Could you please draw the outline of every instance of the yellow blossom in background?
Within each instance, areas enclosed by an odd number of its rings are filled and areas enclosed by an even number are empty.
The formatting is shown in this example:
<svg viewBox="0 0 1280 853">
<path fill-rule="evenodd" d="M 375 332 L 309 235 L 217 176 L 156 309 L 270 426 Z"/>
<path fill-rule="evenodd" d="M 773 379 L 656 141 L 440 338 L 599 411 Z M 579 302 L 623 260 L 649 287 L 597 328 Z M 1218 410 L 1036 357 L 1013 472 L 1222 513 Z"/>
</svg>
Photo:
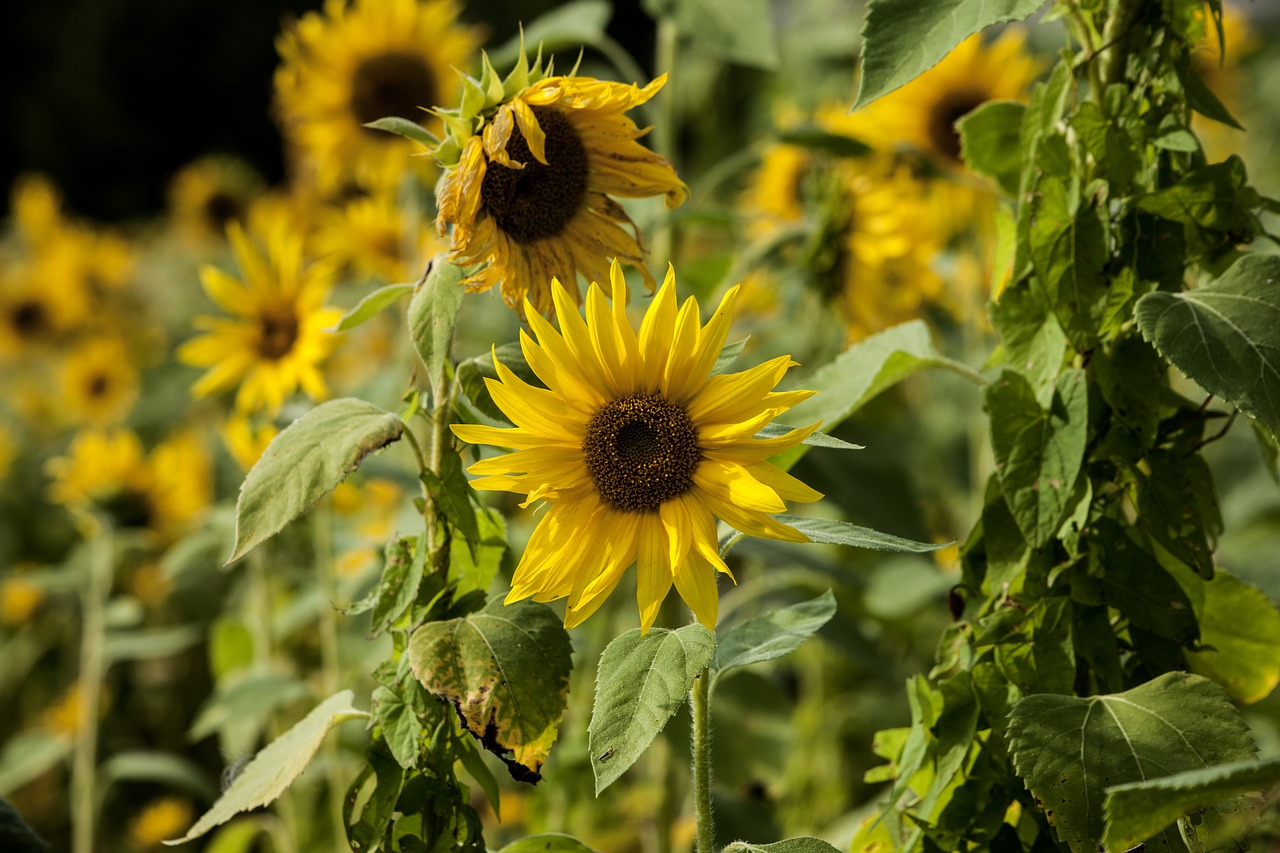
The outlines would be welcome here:
<svg viewBox="0 0 1280 853">
<path fill-rule="evenodd" d="M 23 242 L 38 247 L 62 227 L 61 196 L 54 184 L 43 174 L 29 173 L 19 177 L 11 189 L 10 204 L 14 225 Z"/>
<path fill-rule="evenodd" d="M 118 338 L 93 338 L 77 344 L 63 359 L 59 385 L 62 404 L 72 423 L 96 426 L 106 426 L 118 423 L 127 416 L 137 397 L 139 385 L 138 374 L 123 343 Z"/>
<path fill-rule="evenodd" d="M 178 837 L 186 831 L 192 822 L 193 808 L 190 800 L 179 796 L 166 796 L 151 801 L 129 822 L 129 838 L 137 849 L 151 849 L 160 847 L 163 841 Z"/>
<path fill-rule="evenodd" d="M 1204 35 L 1191 52 L 1192 66 L 1214 93 L 1237 119 L 1241 118 L 1242 96 L 1245 80 L 1240 61 L 1258 49 L 1260 40 L 1250 24 L 1249 17 L 1237 4 L 1223 2 L 1221 22 L 1226 51 L 1224 55 L 1215 24 L 1204 7 L 1197 10 Z M 1190 120 L 1195 133 L 1200 139 L 1210 162 L 1220 162 L 1232 154 L 1241 152 L 1246 138 L 1244 131 L 1205 117 L 1193 111 Z"/>
<path fill-rule="evenodd" d="M 481 132 L 466 139 L 457 164 L 448 169 L 437 186 L 438 230 L 451 236 L 451 260 L 462 266 L 482 265 L 463 282 L 476 292 L 499 286 L 506 304 L 520 312 L 526 299 L 543 315 L 552 310 L 550 279 L 558 278 L 577 305 L 579 272 L 588 280 L 605 281 L 612 258 L 638 269 L 650 290 L 657 285 L 645 264 L 638 228 L 612 195 L 635 198 L 664 195 L 669 208 L 682 204 L 689 192 L 666 159 L 648 150 L 636 140 L 644 133 L 623 113 L 650 100 L 667 81 L 664 75 L 643 87 L 582 77 L 546 77 L 519 90 L 499 104 Z"/>
<path fill-rule="evenodd" d="M 50 734 L 69 740 L 74 739 L 85 725 L 85 711 L 82 685 L 78 682 L 73 682 L 60 697 L 44 710 L 41 721 L 42 728 Z M 100 714 L 105 715 L 108 708 L 107 696 L 103 695 L 100 705 Z"/>
<path fill-rule="evenodd" d="M 323 399 L 329 392 L 319 368 L 340 340 L 327 330 L 343 316 L 341 310 L 324 306 L 334 278 L 331 263 L 305 263 L 303 235 L 293 229 L 287 218 L 268 222 L 260 245 L 234 222 L 227 231 L 242 278 L 236 278 L 211 264 L 200 269 L 206 294 L 232 317 L 198 316 L 194 325 L 205 333 L 181 345 L 177 356 L 185 363 L 209 369 L 191 389 L 199 397 L 237 388 L 236 407 L 241 413 L 278 412 L 287 397 L 300 389 L 314 399 Z"/>
<path fill-rule="evenodd" d="M 44 597 L 43 589 L 32 580 L 19 576 L 9 576 L 0 581 L 0 623 L 10 627 L 17 627 L 26 622 L 35 612 Z"/>
<path fill-rule="evenodd" d="M 592 615 L 634 562 L 638 570 L 638 600 L 642 629 L 647 632 L 672 584 L 703 625 L 714 629 L 718 613 L 717 572 L 730 573 L 717 551 L 716 516 L 748 535 L 807 542 L 804 534 L 770 517 L 787 509 L 783 500 L 814 501 L 822 496 L 765 460 L 809 436 L 818 424 L 774 438 L 753 438 L 767 423 L 814 392 L 772 390 L 794 362 L 786 355 L 739 373 L 710 376 L 728 332 L 738 289 L 731 290 L 704 327 L 695 298 L 677 306 L 673 270 L 650 303 L 637 333 L 626 317 L 627 287 L 619 263 L 611 269 L 612 305 L 598 284 L 588 287 L 585 322 L 567 289 L 552 281 L 559 332 L 530 305 L 526 312 L 537 341 L 521 331 L 521 346 L 529 364 L 546 388 L 527 384 L 494 358 L 499 379 L 486 381 L 494 400 L 517 428 L 454 424 L 453 432 L 464 441 L 514 448 L 515 452 L 481 460 L 469 467 L 474 488 L 527 494 L 523 507 L 544 500 L 550 505 L 529 540 L 506 601 L 568 599 L 564 625 L 571 628 Z"/>
<path fill-rule="evenodd" d="M 358 484 L 348 480 L 339 485 L 331 494 L 332 507 L 337 515 L 350 523 L 354 541 L 340 552 L 335 559 L 335 568 L 339 576 L 353 576 L 378 559 L 387 541 L 394 533 L 397 513 L 403 503 L 404 495 L 402 488 L 392 480 L 375 477 Z"/>
<path fill-rule="evenodd" d="M 77 328 L 89 314 L 90 302 L 87 295 L 77 286 L 78 280 L 62 274 L 62 270 L 48 258 L 36 258 L 9 265 L 0 265 L 0 360 L 25 360 L 46 355 Z"/>
<path fill-rule="evenodd" d="M 312 238 L 312 246 L 316 255 L 330 258 L 360 279 L 377 278 L 384 282 L 405 282 L 417 280 L 421 275 L 423 261 L 446 248 L 430 230 L 413 226 L 391 193 L 384 192 L 371 196 L 357 197 L 336 205 L 326 207 L 317 213 L 317 221 Z"/>
<path fill-rule="evenodd" d="M 282 60 L 274 79 L 278 115 L 287 143 L 296 153 L 302 177 L 315 183 L 326 194 L 352 183 L 367 190 L 394 188 L 399 176 L 412 169 L 424 177 L 435 172 L 429 158 L 409 158 L 414 145 L 394 135 L 362 127 L 366 123 L 393 116 L 411 120 L 437 133 L 441 123 L 423 109 L 455 99 L 460 86 L 455 70 L 468 68 L 480 43 L 480 31 L 457 22 L 460 5 L 449 0 L 326 0 L 322 13 L 308 12 L 278 38 L 277 48 Z"/>
<path fill-rule="evenodd" d="M 196 244 L 225 242 L 227 225 L 231 222 L 244 222 L 252 203 L 265 189 L 262 179 L 245 161 L 229 156 L 208 156 L 199 159 L 182 168 L 172 177 L 168 190 L 169 209 L 172 227 L 185 239 Z"/>
<path fill-rule="evenodd" d="M 246 472 L 255 465 L 268 445 L 278 433 L 278 429 L 271 422 L 258 422 L 247 416 L 240 414 L 232 414 L 224 422 L 220 430 L 220 435 L 227 450 L 240 467 Z"/>
<path fill-rule="evenodd" d="M 122 428 L 109 431 L 87 430 L 76 434 L 65 455 L 49 460 L 46 467 L 51 479 L 48 489 L 49 500 L 61 504 L 87 521 L 93 512 L 103 515 L 118 528 L 149 532 L 161 542 L 171 541 L 203 511 L 212 498 L 212 467 L 208 455 L 197 436 L 183 432 L 162 442 L 147 455 L 137 434 Z"/>
</svg>

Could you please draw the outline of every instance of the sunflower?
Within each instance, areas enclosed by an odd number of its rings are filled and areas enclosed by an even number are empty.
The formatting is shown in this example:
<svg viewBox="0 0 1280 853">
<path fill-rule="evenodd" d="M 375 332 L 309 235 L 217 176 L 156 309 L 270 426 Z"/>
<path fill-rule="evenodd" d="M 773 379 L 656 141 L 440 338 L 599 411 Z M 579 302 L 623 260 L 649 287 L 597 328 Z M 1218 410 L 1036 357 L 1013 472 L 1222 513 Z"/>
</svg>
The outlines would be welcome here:
<svg viewBox="0 0 1280 853">
<path fill-rule="evenodd" d="M 130 359 L 124 344 L 117 338 L 95 338 L 80 343 L 64 357 L 61 373 L 61 399 L 66 411 L 76 423 L 104 426 L 121 421 L 128 413 L 137 397 L 139 383 L 137 371 Z"/>
<path fill-rule="evenodd" d="M 319 368 L 339 339 L 326 330 L 341 318 L 342 311 L 324 306 L 334 275 L 330 263 L 304 264 L 302 235 L 294 233 L 287 218 L 263 222 L 265 253 L 235 222 L 228 227 L 228 236 L 244 281 L 239 280 L 212 265 L 201 268 L 201 279 L 208 296 L 235 318 L 199 316 L 194 323 L 206 333 L 181 345 L 178 359 L 193 366 L 210 368 L 191 388 L 198 398 L 239 386 L 235 404 L 241 412 L 278 412 L 286 397 L 300 388 L 315 400 L 327 396 L 327 388 Z"/>
<path fill-rule="evenodd" d="M 239 413 L 230 415 L 224 422 L 219 431 L 225 448 L 242 470 L 247 472 L 257 463 L 266 448 L 279 432 L 275 425 L 269 422 L 261 422 Z"/>
<path fill-rule="evenodd" d="M 65 274 L 64 253 L 58 251 L 0 266 L 0 361 L 7 359 L 19 360 L 48 353 L 68 337 L 89 316 L 91 300 L 80 285 L 80 279 Z"/>
<path fill-rule="evenodd" d="M 226 226 L 233 221 L 244 223 L 253 200 L 265 190 L 262 178 L 245 162 L 235 157 L 214 155 L 200 158 L 179 170 L 171 179 L 168 190 L 170 215 L 174 229 L 185 239 L 196 244 L 220 243 L 226 239 Z"/>
<path fill-rule="evenodd" d="M 550 288 L 560 326 L 559 333 L 532 306 L 525 308 L 537 342 L 521 331 L 521 345 L 528 363 L 547 388 L 528 385 L 494 358 L 499 380 L 486 380 L 495 401 L 517 427 L 513 429 L 454 424 L 453 432 L 464 441 L 515 448 L 515 452 L 471 464 L 474 488 L 526 493 L 525 506 L 542 499 L 551 505 L 533 533 L 515 573 L 508 603 L 530 597 L 543 602 L 568 596 L 565 627 L 580 624 L 598 608 L 633 562 L 638 565 L 638 601 L 643 631 L 649 630 L 672 583 L 703 625 L 714 629 L 718 611 L 716 572 L 730 573 L 717 551 L 716 516 L 748 535 L 806 542 L 805 535 L 770 516 L 786 509 L 783 500 L 814 501 L 821 495 L 766 461 L 771 455 L 801 442 L 818 424 L 774 438 L 753 438 L 774 417 L 813 394 L 809 391 L 772 392 L 794 361 L 784 355 L 741 373 L 710 376 L 727 334 L 738 288 L 730 290 L 707 325 L 700 325 L 697 301 L 690 298 L 677 308 L 673 270 L 653 298 L 637 333 L 626 319 L 627 286 L 617 261 L 611 269 L 612 306 L 596 283 L 588 288 L 585 320 L 579 315 L 570 292 L 553 279 Z"/>
<path fill-rule="evenodd" d="M 104 516 L 115 528 L 148 533 L 162 542 L 171 541 L 200 514 L 209 503 L 212 492 L 212 467 L 206 450 L 194 435 L 184 432 L 161 442 L 147 455 L 137 434 L 123 428 L 108 431 L 88 430 L 75 435 L 65 456 L 52 458 L 45 467 L 52 479 L 48 488 L 49 499 L 68 508 L 91 527 L 93 514 Z"/>
<path fill-rule="evenodd" d="M 535 310 L 544 314 L 552 309 L 551 294 L 545 283 L 557 277 L 578 304 L 577 273 L 589 280 L 604 281 L 612 258 L 638 268 L 649 290 L 657 285 L 645 265 L 639 230 L 613 196 L 638 198 L 664 195 L 669 208 L 682 204 L 689 192 L 668 161 L 636 141 L 645 132 L 623 113 L 650 100 L 665 84 L 666 74 L 643 86 L 568 76 L 543 77 L 538 63 L 529 71 L 523 61 L 503 83 L 489 89 L 503 92 L 502 99 L 490 105 L 486 99 L 474 115 L 448 115 L 450 132 L 441 149 L 459 154 L 437 186 L 438 228 L 442 236 L 452 224 L 451 260 L 463 266 L 481 265 L 463 282 L 476 292 L 500 285 L 504 301 L 519 312 L 527 295 Z M 487 62 L 484 76 L 495 77 Z"/>
<path fill-rule="evenodd" d="M 328 256 L 360 278 L 376 278 L 386 282 L 404 282 L 417 277 L 422 271 L 411 272 L 411 266 L 443 249 L 439 247 L 433 250 L 424 247 L 439 240 L 432 232 L 412 227 L 390 192 L 380 192 L 373 195 L 353 198 L 338 206 L 328 206 L 317 213 L 317 222 L 312 239 L 312 245 L 317 256 Z"/>
<path fill-rule="evenodd" d="M 413 120 L 435 133 L 440 124 L 423 109 L 452 99 L 460 86 L 455 69 L 468 67 L 480 42 L 478 30 L 458 24 L 459 4 L 450 0 L 326 0 L 322 13 L 309 12 L 276 40 L 282 61 L 274 80 L 278 112 L 287 142 L 296 149 L 322 192 L 329 193 L 351 183 L 366 189 L 391 187 L 407 169 L 431 170 L 428 159 L 408 160 L 412 145 L 394 136 L 363 127 L 367 123 L 390 116 Z"/>
</svg>

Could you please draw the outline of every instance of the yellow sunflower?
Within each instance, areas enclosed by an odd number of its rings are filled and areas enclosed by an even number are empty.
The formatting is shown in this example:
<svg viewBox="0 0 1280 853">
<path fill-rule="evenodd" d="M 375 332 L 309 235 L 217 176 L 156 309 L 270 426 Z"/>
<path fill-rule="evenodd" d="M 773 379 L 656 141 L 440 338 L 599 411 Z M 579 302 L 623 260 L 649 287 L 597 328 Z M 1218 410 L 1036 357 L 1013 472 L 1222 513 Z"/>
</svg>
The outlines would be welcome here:
<svg viewBox="0 0 1280 853">
<path fill-rule="evenodd" d="M 245 162 L 235 157 L 214 155 L 200 158 L 179 170 L 171 179 L 168 190 L 170 215 L 174 229 L 185 239 L 196 244 L 220 243 L 225 240 L 227 224 L 234 221 L 243 223 L 254 199 L 265 190 L 262 178 Z"/>
<path fill-rule="evenodd" d="M 269 422 L 260 422 L 242 414 L 233 414 L 226 419 L 219 432 L 227 451 L 242 469 L 247 472 L 257 463 L 266 448 L 279 432 L 275 425 Z"/>
<path fill-rule="evenodd" d="M 443 235 L 452 224 L 451 259 L 462 266 L 481 265 L 464 283 L 477 292 L 499 285 L 506 304 L 520 312 L 525 298 L 542 314 L 553 308 L 548 281 L 558 278 L 577 305 L 579 295 L 577 273 L 587 280 L 604 281 L 611 258 L 638 268 L 650 291 L 657 285 L 644 263 L 644 252 L 635 223 L 612 196 L 639 198 L 663 195 L 669 208 L 682 204 L 689 192 L 668 161 L 637 142 L 645 132 L 623 113 L 651 99 L 667 81 L 664 75 L 644 86 L 568 76 L 543 77 L 536 64 L 531 76 L 523 64 L 496 89 L 505 95 L 473 116 L 451 116 L 449 146 L 459 145 L 458 159 L 437 184 L 438 228 Z"/>
<path fill-rule="evenodd" d="M 286 398 L 300 388 L 313 399 L 324 399 L 328 389 L 319 368 L 340 339 L 328 331 L 342 316 L 341 310 L 324 306 L 334 278 L 331 263 L 304 264 L 302 235 L 294 232 L 288 219 L 265 222 L 261 248 L 235 222 L 228 227 L 228 236 L 244 281 L 210 265 L 201 268 L 201 279 L 209 298 L 235 317 L 196 317 L 195 325 L 206 333 L 183 344 L 178 351 L 179 360 L 194 366 L 210 368 L 191 388 L 198 398 L 237 387 L 236 408 L 244 414 L 259 411 L 278 412 Z"/>
<path fill-rule="evenodd" d="M 565 627 L 580 624 L 599 607 L 633 562 L 638 565 L 638 602 L 643 631 L 650 628 L 672 584 L 703 625 L 713 629 L 718 615 L 717 572 L 730 573 L 717 550 L 716 516 L 748 535 L 806 542 L 805 535 L 770 516 L 785 510 L 784 500 L 815 501 L 822 496 L 765 460 L 801 441 L 816 429 L 817 424 L 774 438 L 753 438 L 773 418 L 813 394 L 809 391 L 773 392 L 793 360 L 784 355 L 741 373 L 710 376 L 728 331 L 738 289 L 731 289 L 705 327 L 693 297 L 677 307 L 673 271 L 654 297 L 637 332 L 626 319 L 627 286 L 616 261 L 611 270 L 612 306 L 596 283 L 588 287 L 585 322 L 568 291 L 553 279 L 551 286 L 560 332 L 529 305 L 526 312 L 537 342 L 521 331 L 521 345 L 529 364 L 547 388 L 526 384 L 495 359 L 499 380 L 487 380 L 491 395 L 517 428 L 455 424 L 452 431 L 464 441 L 515 448 L 515 452 L 479 461 L 470 466 L 474 488 L 526 493 L 525 506 L 542 499 L 551 505 L 533 533 L 515 574 L 507 603 L 531 597 L 541 602 L 568 597 Z"/>
<path fill-rule="evenodd" d="M 326 0 L 322 13 L 309 12 L 276 40 L 282 62 L 274 77 L 279 116 L 287 142 L 300 153 L 303 168 L 309 171 L 322 192 L 329 193 L 351 182 L 366 189 L 391 187 L 406 170 L 434 171 L 427 158 L 408 159 L 413 146 L 396 136 L 362 127 L 366 123 L 392 115 L 416 122 L 436 133 L 440 124 L 423 109 L 454 99 L 460 86 L 455 69 L 469 66 L 480 41 L 479 31 L 458 23 L 459 4 L 449 0 Z"/>
<path fill-rule="evenodd" d="M 137 397 L 139 384 L 137 372 L 123 343 L 118 338 L 93 338 L 80 343 L 63 359 L 60 381 L 62 405 L 75 423 L 103 426 L 119 422 L 127 415 Z"/>
<path fill-rule="evenodd" d="M 201 513 L 212 498 L 212 471 L 210 459 L 199 439 L 189 433 L 181 433 L 161 442 L 148 455 L 136 433 L 123 428 L 108 431 L 88 430 L 74 436 L 65 456 L 50 459 L 45 468 L 52 479 L 48 488 L 49 499 L 68 508 L 91 527 L 93 514 L 103 515 L 118 529 L 147 532 L 164 542 L 171 541 Z"/>
<path fill-rule="evenodd" d="M 328 206 L 317 213 L 317 222 L 312 238 L 312 245 L 317 256 L 328 256 L 360 278 L 376 278 L 386 282 L 405 282 L 418 278 L 422 269 L 411 270 L 421 259 L 433 255 L 445 247 L 424 248 L 440 239 L 428 230 L 412 227 L 391 192 L 380 192 L 373 195 L 353 198 L 338 206 Z"/>
<path fill-rule="evenodd" d="M 47 353 L 68 337 L 89 315 L 91 302 L 75 277 L 64 274 L 61 252 L 24 259 L 18 263 L 0 265 L 0 361 L 7 359 L 19 360 Z"/>
</svg>

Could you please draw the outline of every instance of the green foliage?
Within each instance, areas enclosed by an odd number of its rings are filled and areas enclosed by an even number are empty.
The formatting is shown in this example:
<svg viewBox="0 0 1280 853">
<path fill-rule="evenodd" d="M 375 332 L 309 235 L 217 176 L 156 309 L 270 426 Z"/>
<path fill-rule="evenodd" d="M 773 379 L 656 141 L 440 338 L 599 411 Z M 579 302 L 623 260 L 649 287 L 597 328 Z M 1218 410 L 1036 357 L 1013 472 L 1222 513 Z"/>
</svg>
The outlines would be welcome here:
<svg viewBox="0 0 1280 853">
<path fill-rule="evenodd" d="M 381 287 L 368 294 L 341 318 L 334 328 L 335 331 L 346 331 L 359 326 L 377 314 L 394 304 L 406 295 L 414 292 L 415 288 L 413 284 L 389 284 Z"/>
<path fill-rule="evenodd" d="M 815 599 L 786 607 L 744 621 L 731 627 L 720 634 L 715 651 L 712 689 L 723 675 L 737 668 L 781 657 L 792 653 L 817 632 L 836 612 L 835 600 L 829 589 Z"/>
<path fill-rule="evenodd" d="M 1043 807 L 1059 838 L 1074 851 L 1093 851 L 1104 832 L 1103 806 L 1106 788 L 1253 758 L 1256 748 L 1241 717 L 1220 688 L 1202 677 L 1171 672 L 1148 683 L 1118 694 L 1083 697 L 1042 694 L 1028 696 L 1012 708 L 1007 733 L 1017 772 Z M 1183 849 L 1175 829 L 1171 838 L 1156 838 L 1163 826 L 1150 835 L 1173 850 Z"/>
<path fill-rule="evenodd" d="M 906 539 L 849 523 L 835 520 L 785 514 L 780 514 L 774 517 L 805 534 L 811 542 L 824 544 L 843 545 L 885 551 L 920 553 L 937 550 L 946 547 L 947 543 L 925 543 Z"/>
<path fill-rule="evenodd" d="M 643 0 L 644 9 L 654 18 L 671 18 L 681 33 L 688 35 L 699 47 L 722 59 L 759 68 L 774 69 L 780 60 L 769 0 Z"/>
<path fill-rule="evenodd" d="M 758 845 L 745 842 L 736 842 L 725 847 L 723 853 L 834 853 L 838 849 L 818 838 L 806 836 L 793 838 L 769 844 Z"/>
<path fill-rule="evenodd" d="M 1026 110 L 1026 106 L 1016 101 L 992 101 L 987 102 L 958 120 L 956 125 L 960 135 L 962 157 L 970 169 L 995 181 L 1007 195 L 1017 194 L 1020 177 L 1020 155 L 1021 127 Z"/>
<path fill-rule="evenodd" d="M 236 538 L 232 553 L 226 562 L 233 562 L 258 545 L 276 534 L 349 476 L 368 455 L 401 438 L 405 425 L 394 415 L 359 399 L 340 399 L 323 403 L 306 413 L 277 436 L 245 478 L 237 505 Z"/>
<path fill-rule="evenodd" d="M 544 833 L 527 836 L 502 848 L 498 853 L 595 853 L 594 849 L 571 836 L 555 833 Z"/>
<path fill-rule="evenodd" d="M 1190 671 L 1209 677 L 1222 686 L 1235 701 L 1250 703 L 1260 701 L 1270 694 L 1280 682 L 1280 657 L 1275 653 L 1280 646 L 1280 610 L 1262 591 L 1219 567 L 1209 582 L 1188 577 L 1186 572 L 1177 575 L 1194 607 L 1199 626 L 1202 649 L 1185 653 Z"/>
<path fill-rule="evenodd" d="M 465 271 L 446 260 L 442 254 L 431 260 L 425 279 L 416 289 L 408 310 L 409 331 L 414 344 L 424 364 L 433 390 L 440 388 L 443 381 L 455 324 L 465 291 L 460 285 Z"/>
</svg>

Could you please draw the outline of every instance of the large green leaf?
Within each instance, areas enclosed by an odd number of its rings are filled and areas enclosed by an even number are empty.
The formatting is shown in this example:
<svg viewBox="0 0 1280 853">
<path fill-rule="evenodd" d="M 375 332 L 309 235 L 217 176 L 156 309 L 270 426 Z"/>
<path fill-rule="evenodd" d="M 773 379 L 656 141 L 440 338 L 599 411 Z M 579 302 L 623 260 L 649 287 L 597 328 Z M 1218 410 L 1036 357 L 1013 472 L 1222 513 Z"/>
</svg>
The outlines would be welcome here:
<svg viewBox="0 0 1280 853">
<path fill-rule="evenodd" d="M 1164 188 L 1139 199 L 1136 206 L 1138 210 L 1155 214 L 1165 219 L 1183 224 L 1187 240 L 1195 255 L 1212 251 L 1226 242 L 1234 244 L 1246 241 L 1262 227 L 1253 211 L 1262 204 L 1257 192 L 1249 186 L 1244 163 L 1237 155 L 1225 161 L 1201 167 L 1186 175 L 1173 186 Z"/>
<path fill-rule="evenodd" d="M 863 106 L 910 81 L 942 60 L 946 54 L 968 36 L 993 24 L 1027 18 L 1045 4 L 1045 0 L 869 0 L 862 32 L 864 46 L 858 97 L 854 108 Z"/>
<path fill-rule="evenodd" d="M 340 723 L 356 719 L 365 719 L 369 716 L 352 705 L 353 691 L 343 690 L 323 701 L 298 723 L 265 747 L 249 762 L 217 801 L 181 838 L 164 842 L 171 845 L 183 843 L 199 837 L 239 813 L 263 806 L 273 801 L 303 772 L 331 729 Z"/>
<path fill-rule="evenodd" d="M 1196 383 L 1253 416 L 1274 433 L 1280 433 L 1280 255 L 1244 255 L 1215 282 L 1186 293 L 1155 291 L 1140 298 L 1135 311 L 1138 326 L 1164 357 Z"/>
<path fill-rule="evenodd" d="M 1042 408 L 1029 381 L 1018 371 L 1006 371 L 986 390 L 986 407 L 990 417 L 992 445 L 999 479 L 1009 508 L 1028 543 L 1035 547 L 1043 545 L 1056 533 L 1071 502 L 1074 484 L 1082 463 L 1087 433 L 1087 386 L 1082 370 L 1068 370 L 1059 377 L 1049 409 Z"/>
<path fill-rule="evenodd" d="M 1127 850 L 1160 833 L 1180 818 L 1232 798 L 1280 786 L 1280 757 L 1267 760 L 1250 760 L 1227 763 L 1204 769 L 1186 771 L 1149 781 L 1129 783 L 1108 787 L 1105 800 L 1105 830 L 1103 841 L 1108 850 Z"/>
<path fill-rule="evenodd" d="M 995 181 L 1007 196 L 1017 196 L 1021 166 L 1021 127 L 1026 111 L 1025 105 L 1014 101 L 989 101 L 958 120 L 957 127 L 959 132 L 963 159 L 970 169 Z"/>
<path fill-rule="evenodd" d="M 803 533 L 814 543 L 843 545 L 885 551 L 915 553 L 934 551 L 946 547 L 950 543 L 928 543 L 911 540 L 841 521 L 830 519 L 779 514 L 775 519 Z"/>
<path fill-rule="evenodd" d="M 1198 617 L 1202 650 L 1185 652 L 1189 670 L 1217 681 L 1237 702 L 1252 703 L 1265 699 L 1280 683 L 1280 615 L 1275 603 L 1262 590 L 1219 567 L 1211 580 L 1206 582 L 1186 571 L 1174 572 L 1185 589 Z"/>
<path fill-rule="evenodd" d="M 805 836 L 787 839 L 774 843 L 757 845 L 746 842 L 735 842 L 722 849 L 722 853 L 839 853 L 838 849 L 827 842 L 812 836 Z"/>
<path fill-rule="evenodd" d="M 340 484 L 371 453 L 399 439 L 405 426 L 395 415 L 360 399 L 344 398 L 323 403 L 305 414 L 276 436 L 246 477 L 237 502 L 236 537 L 233 552 L 227 562 L 233 562 L 265 540 L 273 536 Z"/>
<path fill-rule="evenodd" d="M 426 278 L 414 293 L 408 309 L 409 329 L 414 344 L 427 369 L 433 388 L 439 385 L 443 377 L 458 313 L 466 290 L 460 283 L 464 275 L 463 269 L 447 261 L 444 255 L 437 255 L 432 261 Z"/>
<path fill-rule="evenodd" d="M 589 745 L 597 795 L 636 761 L 679 708 L 692 687 L 695 679 L 711 663 L 716 647 L 715 633 L 698 624 L 690 624 L 675 630 L 654 629 L 643 635 L 638 628 L 629 630 L 613 640 L 601 655 L 589 732 Z"/>
<path fill-rule="evenodd" d="M 1205 678 L 1184 673 L 1168 673 L 1140 686 L 1118 694 L 1084 697 L 1037 693 L 1018 702 L 1011 711 L 1007 732 L 1017 773 L 1044 808 L 1046 817 L 1072 851 L 1095 851 L 1104 833 L 1103 804 L 1107 788 L 1253 758 L 1256 748 L 1238 711 L 1218 686 Z"/>
<path fill-rule="evenodd" d="M 496 598 L 481 610 L 460 618 L 424 624 L 412 635 L 407 652 L 413 672 L 426 689 L 452 703 L 468 731 L 506 764 L 514 779 L 536 783 L 541 777 L 539 772 L 558 733 L 565 706 L 571 665 L 571 644 L 560 620 L 548 606 L 527 601 L 505 606 Z"/>
<path fill-rule="evenodd" d="M 712 688 L 722 675 L 736 668 L 784 656 L 794 651 L 830 620 L 836 610 L 834 595 L 828 590 L 812 600 L 781 608 L 744 621 L 720 633 L 715 655 Z"/>
<path fill-rule="evenodd" d="M 937 352 L 932 343 L 927 325 L 920 319 L 899 325 L 862 340 L 803 380 L 803 387 L 817 391 L 816 395 L 789 410 L 785 416 L 790 423 L 805 425 L 821 420 L 825 431 L 832 430 L 868 401 L 892 385 L 912 375 L 931 368 L 943 368 L 957 372 L 980 384 L 986 383 L 982 376 L 965 365 L 946 358 Z M 802 444 L 774 456 L 770 461 L 784 469 L 790 468 L 808 449 Z"/>
<path fill-rule="evenodd" d="M 776 32 L 769 0 L 642 0 L 645 10 L 655 18 L 664 17 L 673 19 L 680 33 L 691 39 L 701 48 L 722 59 L 759 68 L 771 69 L 777 67 L 779 60 Z"/>
</svg>

